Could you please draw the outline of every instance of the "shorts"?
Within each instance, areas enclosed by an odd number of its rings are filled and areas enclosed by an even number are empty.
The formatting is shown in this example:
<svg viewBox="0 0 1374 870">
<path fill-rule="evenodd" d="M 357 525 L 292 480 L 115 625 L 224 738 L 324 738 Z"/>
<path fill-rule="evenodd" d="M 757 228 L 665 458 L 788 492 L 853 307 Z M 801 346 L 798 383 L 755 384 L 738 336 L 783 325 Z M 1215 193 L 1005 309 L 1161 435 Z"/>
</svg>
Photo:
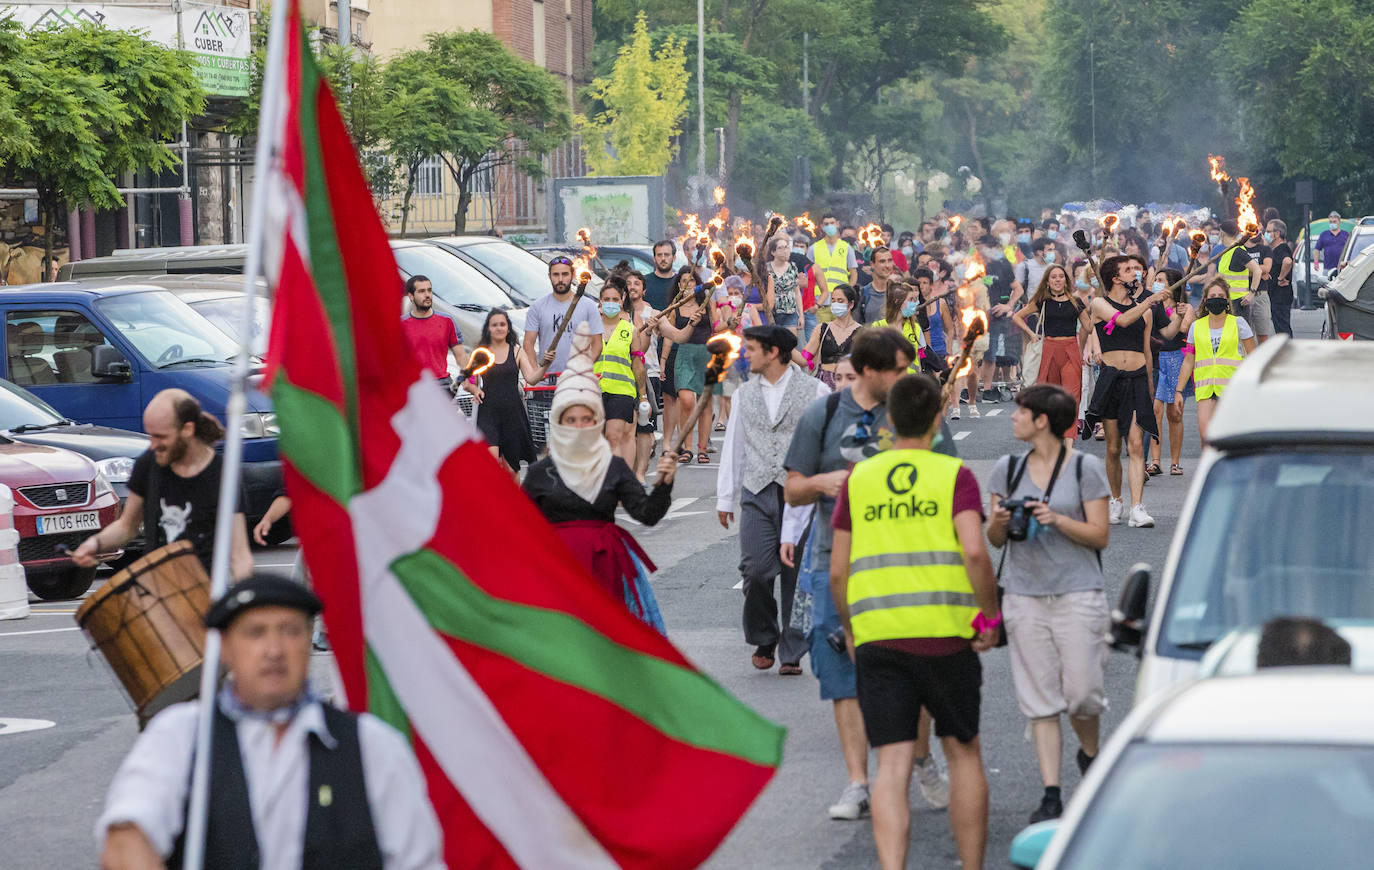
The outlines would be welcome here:
<svg viewBox="0 0 1374 870">
<path fill-rule="evenodd" d="M 987 336 L 989 341 L 983 352 L 983 362 L 991 362 L 1003 367 L 1016 365 L 1019 361 L 1020 347 L 1016 337 L 1015 326 L 1009 317 L 990 318 Z"/>
<path fill-rule="evenodd" d="M 662 385 L 659 377 L 646 377 L 650 394 L 647 398 L 650 405 L 649 423 L 641 425 L 637 423 L 636 428 L 637 434 L 651 435 L 657 431 L 657 422 L 662 392 Z"/>
<path fill-rule="evenodd" d="M 809 550 L 802 555 L 803 561 L 799 562 L 798 588 L 807 590 L 812 595 L 812 629 L 808 636 L 811 669 L 819 684 L 820 699 L 832 701 L 857 697 L 856 675 L 854 663 L 845 652 L 837 652 L 825 639 L 842 627 L 830 591 L 828 570 L 818 571 L 811 568 L 811 554 Z"/>
<path fill-rule="evenodd" d="M 1182 350 L 1159 352 L 1156 373 L 1156 387 L 1154 395 L 1155 400 L 1168 404 L 1172 402 L 1178 389 L 1178 379 L 1184 360 L 1184 354 Z M 1193 386 L 1191 378 L 1184 388 L 1185 398 L 1193 396 Z"/>
<path fill-rule="evenodd" d="M 1271 304 L 1268 292 L 1264 291 L 1258 291 L 1253 296 L 1251 304 L 1247 306 L 1236 306 L 1240 309 L 1236 313 L 1244 317 L 1251 327 L 1257 337 L 1265 337 L 1274 335 L 1274 327 L 1271 312 Z"/>
<path fill-rule="evenodd" d="M 966 745 L 978 736 L 981 702 L 982 669 L 979 655 L 970 648 L 945 656 L 921 656 L 867 642 L 856 649 L 858 698 L 869 743 L 874 747 L 916 740 L 921 708 L 927 709 L 934 720 L 934 733 L 941 738 L 953 737 Z"/>
<path fill-rule="evenodd" d="M 774 311 L 774 324 L 786 327 L 792 327 L 798 325 L 799 321 L 799 315 L 795 312 L 786 313 Z"/>
<path fill-rule="evenodd" d="M 1106 708 L 1105 687 L 1105 668 L 1109 652 L 1107 637 L 1110 621 L 1107 599 L 1102 589 L 1047 596 L 1026 596 L 1006 592 L 1002 607 L 1008 635 L 1013 681 L 1019 706 L 1024 715 L 1032 719 L 1055 717 L 1061 714 L 1084 717 L 1099 716 Z"/>
<path fill-rule="evenodd" d="M 618 420 L 629 423 L 634 421 L 637 408 L 637 403 L 635 397 L 619 394 L 603 393 L 603 407 L 607 421 Z"/>
</svg>

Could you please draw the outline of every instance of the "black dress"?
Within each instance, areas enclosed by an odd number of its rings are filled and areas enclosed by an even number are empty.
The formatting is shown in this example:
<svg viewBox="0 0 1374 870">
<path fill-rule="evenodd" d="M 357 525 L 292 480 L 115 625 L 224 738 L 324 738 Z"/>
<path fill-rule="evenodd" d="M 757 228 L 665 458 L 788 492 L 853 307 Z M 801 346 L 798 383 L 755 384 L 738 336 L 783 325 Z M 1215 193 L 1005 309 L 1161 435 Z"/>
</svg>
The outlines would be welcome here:
<svg viewBox="0 0 1374 870">
<path fill-rule="evenodd" d="M 516 348 L 510 347 L 506 362 L 494 365 L 482 375 L 484 398 L 477 412 L 477 426 L 488 444 L 497 447 L 502 458 L 517 470 L 522 462 L 533 463 L 537 456 L 530 429 L 528 416 L 519 385 L 519 370 Z"/>
</svg>

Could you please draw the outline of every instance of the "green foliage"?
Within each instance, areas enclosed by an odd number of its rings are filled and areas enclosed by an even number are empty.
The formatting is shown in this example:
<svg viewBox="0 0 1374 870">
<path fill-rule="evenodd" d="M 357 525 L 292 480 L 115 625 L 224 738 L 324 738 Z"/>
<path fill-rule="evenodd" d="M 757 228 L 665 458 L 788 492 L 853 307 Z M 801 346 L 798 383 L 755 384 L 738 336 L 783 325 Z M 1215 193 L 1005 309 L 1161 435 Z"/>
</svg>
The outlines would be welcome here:
<svg viewBox="0 0 1374 870">
<path fill-rule="evenodd" d="M 571 127 L 566 98 L 556 78 L 545 70 L 512 54 L 495 36 L 474 30 L 429 34 L 426 47 L 406 52 L 389 61 L 385 70 L 387 101 L 393 110 L 388 149 L 406 173 L 406 200 L 408 208 L 417 164 L 431 155 L 440 157 L 460 191 L 455 216 L 455 232 L 464 231 L 474 175 L 481 170 L 509 164 L 533 178 L 543 177 L 541 158 L 569 138 Z"/>
<path fill-rule="evenodd" d="M 660 175 L 665 171 L 674 154 L 673 139 L 681 130 L 681 122 L 686 110 L 686 88 L 688 77 L 684 52 L 684 41 L 668 37 L 654 51 L 643 12 L 638 15 L 631 41 L 621 46 L 610 78 L 597 78 L 591 83 L 590 96 L 601 106 L 600 110 L 577 118 L 588 164 L 596 175 Z"/>
<path fill-rule="evenodd" d="M 762 209 L 785 211 L 792 199 L 791 188 L 795 157 L 802 154 L 810 155 L 813 172 L 822 176 L 829 171 L 832 159 L 825 137 L 810 118 L 800 109 L 779 105 L 776 101 L 751 98 L 745 100 L 741 117 L 739 151 L 735 166 L 732 193 Z"/>
</svg>

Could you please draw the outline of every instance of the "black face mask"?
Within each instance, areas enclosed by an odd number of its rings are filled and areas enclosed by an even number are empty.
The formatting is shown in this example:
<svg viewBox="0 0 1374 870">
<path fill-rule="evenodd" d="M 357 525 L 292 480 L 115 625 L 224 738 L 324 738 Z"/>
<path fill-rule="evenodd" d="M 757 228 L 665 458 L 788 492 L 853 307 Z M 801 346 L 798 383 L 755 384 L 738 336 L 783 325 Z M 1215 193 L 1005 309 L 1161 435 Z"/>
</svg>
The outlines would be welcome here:
<svg viewBox="0 0 1374 870">
<path fill-rule="evenodd" d="M 1140 286 L 1140 281 L 1139 277 L 1137 277 L 1128 282 L 1124 282 L 1125 287 L 1132 292 L 1134 292 L 1138 290 Z"/>
<path fill-rule="evenodd" d="M 1229 304 L 1227 300 L 1219 297 L 1212 297 L 1205 301 L 1204 306 L 1209 313 L 1214 315 L 1221 314 L 1227 311 Z"/>
</svg>

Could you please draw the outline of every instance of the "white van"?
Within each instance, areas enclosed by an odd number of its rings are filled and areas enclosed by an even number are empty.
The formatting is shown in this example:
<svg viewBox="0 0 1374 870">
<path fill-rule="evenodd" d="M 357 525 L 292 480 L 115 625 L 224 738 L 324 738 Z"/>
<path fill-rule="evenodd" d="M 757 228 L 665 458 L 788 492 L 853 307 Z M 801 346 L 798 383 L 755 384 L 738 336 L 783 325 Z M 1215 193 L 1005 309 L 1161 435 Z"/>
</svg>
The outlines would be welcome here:
<svg viewBox="0 0 1374 870">
<path fill-rule="evenodd" d="M 1374 619 L 1374 343 L 1301 341 L 1277 337 L 1260 346 L 1232 379 L 1210 427 L 1210 444 L 1200 460 L 1155 595 L 1149 565 L 1137 565 L 1128 577 L 1113 615 L 1113 647 L 1140 656 L 1135 701 L 1192 676 L 1208 647 L 1235 629 L 1260 625 L 1278 615 L 1297 615 L 1328 619 Z"/>
</svg>

